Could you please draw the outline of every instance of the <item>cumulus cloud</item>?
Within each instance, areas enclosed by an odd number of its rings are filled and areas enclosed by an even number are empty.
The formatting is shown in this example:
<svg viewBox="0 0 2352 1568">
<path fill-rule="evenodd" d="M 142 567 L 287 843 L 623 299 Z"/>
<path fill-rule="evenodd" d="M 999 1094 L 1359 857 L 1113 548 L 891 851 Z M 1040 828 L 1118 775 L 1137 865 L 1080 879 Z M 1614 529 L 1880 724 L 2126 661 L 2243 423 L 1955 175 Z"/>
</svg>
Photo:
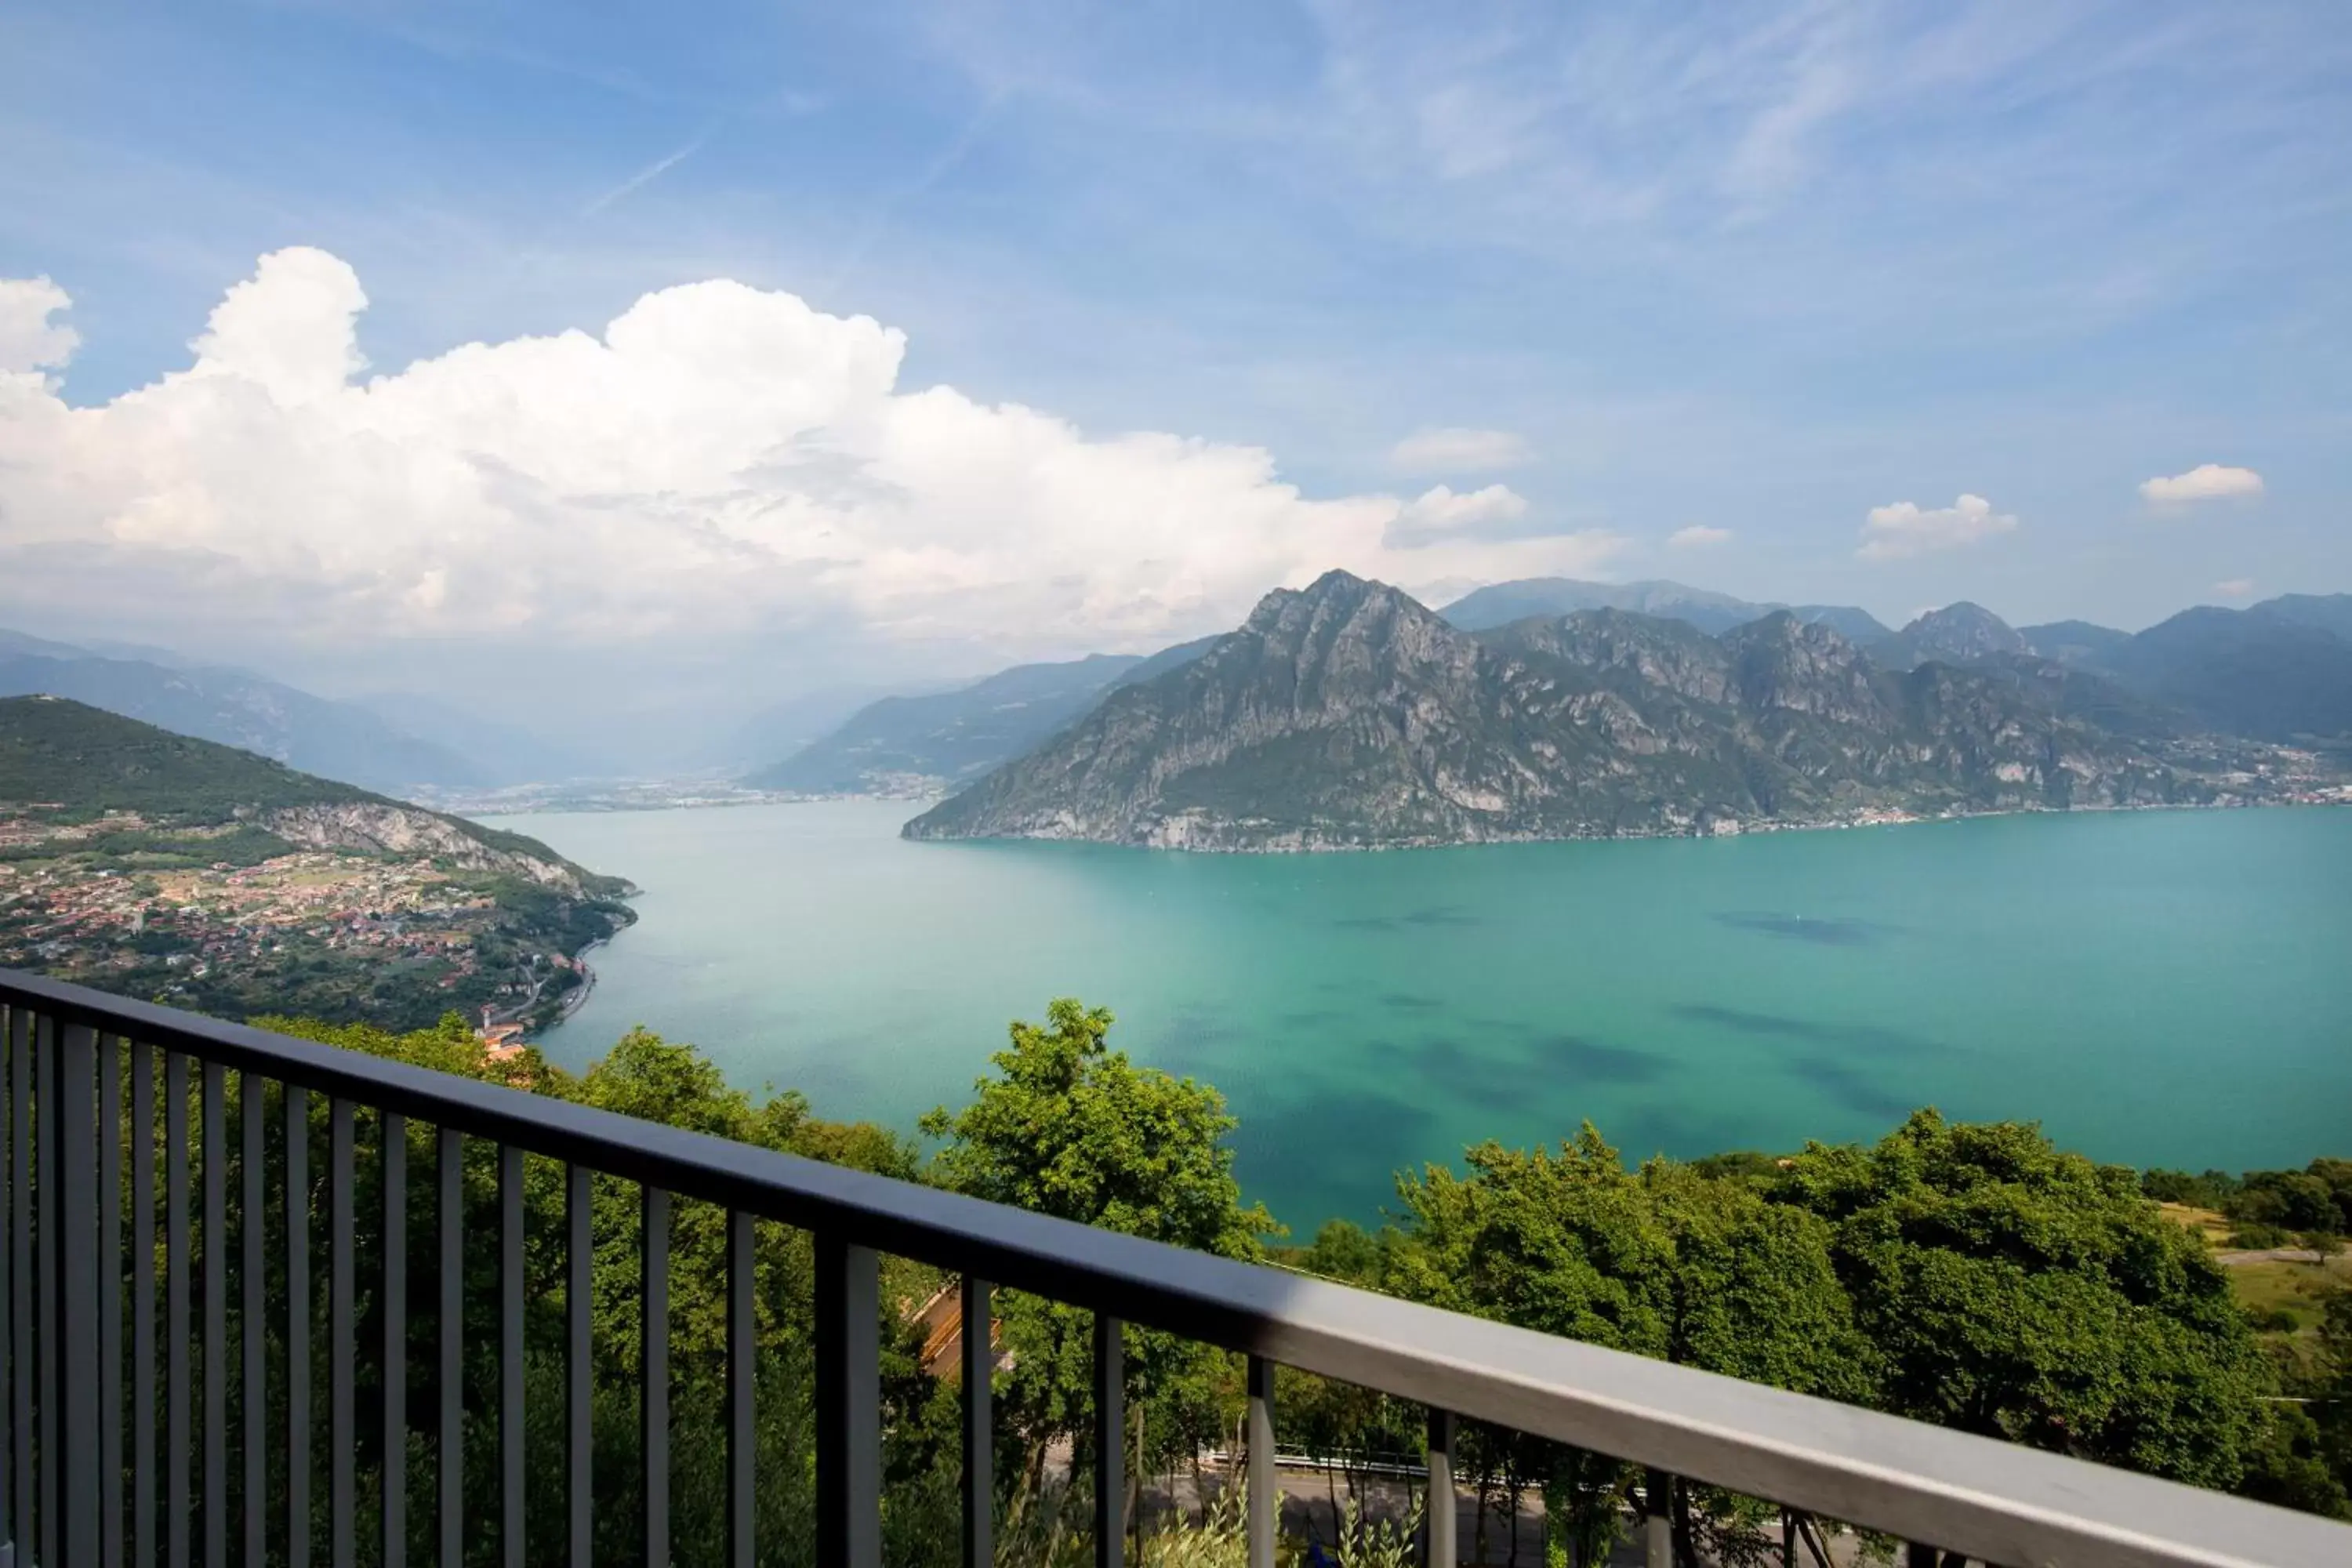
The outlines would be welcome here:
<svg viewBox="0 0 2352 1568">
<path fill-rule="evenodd" d="M 2017 529 L 2019 520 L 2012 514 L 1996 513 L 1986 498 L 1964 493 L 1949 508 L 1924 509 L 1908 500 L 1871 509 L 1866 515 L 1856 555 L 1865 561 L 1893 561 L 1974 544 Z"/>
<path fill-rule="evenodd" d="M 2210 591 L 2217 596 L 2234 599 L 2250 597 L 2254 592 L 2256 587 L 2254 581 L 2249 578 L 2234 578 L 2216 582 Z"/>
<path fill-rule="evenodd" d="M 1386 533 L 1386 540 L 1391 545 L 1411 549 L 1450 539 L 1468 538 L 1508 529 L 1528 516 L 1528 501 L 1499 482 L 1474 491 L 1457 493 L 1441 483 L 1402 505 Z"/>
<path fill-rule="evenodd" d="M 1405 471 L 1457 473 L 1514 466 L 1528 461 L 1533 456 L 1522 436 L 1507 431 L 1459 427 L 1421 429 L 1400 441 L 1390 453 L 1392 465 Z"/>
<path fill-rule="evenodd" d="M 2144 499 L 2158 504 L 2177 504 L 2260 495 L 2264 488 L 2262 477 L 2251 468 L 2205 463 L 2179 475 L 2147 479 L 2137 489 Z"/>
<path fill-rule="evenodd" d="M 0 373 L 33 374 L 64 366 L 79 344 L 79 336 L 70 327 L 52 322 L 50 318 L 69 309 L 68 294 L 46 276 L 25 279 L 0 279 Z"/>
<path fill-rule="evenodd" d="M 363 381 L 355 325 L 367 298 L 352 268 L 327 252 L 299 247 L 271 254 L 215 309 L 186 367 L 98 406 L 71 408 L 38 376 L 0 374 L 0 597 L 184 625 L 193 617 L 346 644 L 381 636 L 602 643 L 845 622 L 898 640 L 982 637 L 1006 647 L 1137 646 L 1236 623 L 1261 594 L 1339 566 L 1389 581 L 1488 580 L 1588 570 L 1617 547 L 1607 534 L 1492 537 L 1527 507 L 1506 489 L 1311 498 L 1281 479 L 1268 451 L 1151 431 L 1093 437 L 1050 412 L 899 384 L 905 335 L 870 318 L 824 315 L 794 296 L 714 279 L 647 293 L 603 330 L 473 343 Z M 0 286 L 0 364 L 55 364 L 72 342 L 45 323 L 65 295 L 41 280 Z"/>
<path fill-rule="evenodd" d="M 1727 528 L 1706 525 L 1692 525 L 1678 530 L 1669 535 L 1666 542 L 1672 549 L 1685 550 L 1710 547 L 1728 542 L 1734 536 L 1734 531 Z"/>
</svg>

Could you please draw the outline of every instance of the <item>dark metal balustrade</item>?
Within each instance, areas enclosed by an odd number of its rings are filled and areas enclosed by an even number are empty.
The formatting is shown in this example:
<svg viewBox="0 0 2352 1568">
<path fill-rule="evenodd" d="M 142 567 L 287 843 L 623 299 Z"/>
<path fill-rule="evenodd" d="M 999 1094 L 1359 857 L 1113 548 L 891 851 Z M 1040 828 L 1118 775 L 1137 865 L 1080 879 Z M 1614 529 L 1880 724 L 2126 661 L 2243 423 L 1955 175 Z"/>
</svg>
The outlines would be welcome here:
<svg viewBox="0 0 2352 1568">
<path fill-rule="evenodd" d="M 436 1357 L 443 1391 L 460 1386 L 461 1324 L 463 1141 L 498 1145 L 499 1552 L 520 1565 L 525 1529 L 562 1531 L 572 1564 L 587 1564 L 590 1535 L 589 1180 L 593 1173 L 637 1184 L 642 1194 L 644 1562 L 669 1560 L 668 1210 L 674 1195 L 727 1209 L 727 1560 L 752 1563 L 752 1279 L 755 1218 L 807 1229 L 816 1239 L 818 1562 L 870 1568 L 881 1559 L 878 1254 L 898 1254 L 963 1274 L 965 1563 L 990 1563 L 988 1305 L 991 1284 L 1066 1301 L 1095 1313 L 1096 1552 L 1104 1565 L 1120 1562 L 1122 1324 L 1158 1327 L 1248 1356 L 1248 1553 L 1269 1568 L 1275 1542 L 1273 1365 L 1280 1363 L 1426 1405 L 1432 1496 L 1449 1496 L 1456 1419 L 1485 1421 L 1683 1476 L 1993 1564 L 2352 1565 L 2352 1528 L 2243 1500 L 1244 1264 L 2 970 L 5 1247 L 0 1248 L 5 1422 L 0 1424 L 0 1551 L 8 1563 L 222 1565 L 229 1561 L 228 1464 L 242 1461 L 246 1497 L 262 1496 L 268 1441 L 283 1441 L 287 1471 L 276 1546 L 298 1568 L 310 1552 L 314 1215 L 305 1203 L 284 1225 L 286 1431 L 226 1430 L 226 1267 L 230 1194 L 225 1190 L 227 1074 L 236 1073 L 242 1114 L 242 1410 L 264 1405 L 264 1087 L 282 1085 L 288 1192 L 308 1192 L 309 1095 L 330 1105 L 325 1215 L 329 1556 L 335 1568 L 356 1559 L 353 1110 L 382 1116 L 386 1164 L 382 1359 L 395 1387 L 411 1352 Z M 524 1519 L 522 1174 L 525 1154 L 567 1163 L 566 1510 L 560 1519 Z M 439 1343 L 412 1347 L 404 1321 L 406 1120 L 437 1128 Z M 466 1537 L 459 1401 L 442 1397 L 436 1442 L 439 1560 L 454 1565 Z M 405 1560 L 405 1408 L 387 1399 L 379 1511 L 386 1568 Z M 163 1064 L 163 1269 L 156 1278 L 154 1061 Z M 274 1510 L 246 1508 L 236 1560 L 262 1563 Z M 192 1079 L 200 1101 L 199 1231 L 191 1226 L 188 1108 Z M 1433 1508 L 1424 1534 L 1433 1562 L 1456 1562 L 1454 1510 Z M 131 1245 L 125 1280 L 121 1151 L 127 1060 Z M 1650 1560 L 1663 1563 L 1667 1542 L 1654 1519 Z"/>
</svg>

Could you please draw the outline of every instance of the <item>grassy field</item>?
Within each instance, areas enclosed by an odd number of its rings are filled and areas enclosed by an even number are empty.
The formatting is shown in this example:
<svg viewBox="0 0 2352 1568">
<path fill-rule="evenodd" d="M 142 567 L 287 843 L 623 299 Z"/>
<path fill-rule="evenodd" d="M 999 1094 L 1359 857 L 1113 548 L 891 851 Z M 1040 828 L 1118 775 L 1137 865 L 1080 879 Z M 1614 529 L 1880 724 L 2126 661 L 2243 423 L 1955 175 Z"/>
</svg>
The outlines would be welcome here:
<svg viewBox="0 0 2352 1568">
<path fill-rule="evenodd" d="M 2202 1233 L 2210 1246 L 2219 1250 L 2227 1249 L 2231 1230 L 2231 1223 L 2218 1211 L 2176 1203 L 2161 1203 L 2158 1206 L 2167 1217 Z"/>
<path fill-rule="evenodd" d="M 2252 1313 L 2288 1313 L 2297 1325 L 2291 1331 L 2268 1330 L 2263 1336 L 2282 1341 L 2299 1356 L 2306 1356 L 2315 1335 L 2322 1298 L 2332 1292 L 2352 1288 L 2352 1252 L 2341 1251 L 2318 1262 L 2275 1258 L 2229 1264 L 2231 1223 L 2218 1211 L 2167 1202 L 2159 1206 L 2169 1219 L 2200 1232 L 2224 1264 L 2239 1302 Z"/>
</svg>

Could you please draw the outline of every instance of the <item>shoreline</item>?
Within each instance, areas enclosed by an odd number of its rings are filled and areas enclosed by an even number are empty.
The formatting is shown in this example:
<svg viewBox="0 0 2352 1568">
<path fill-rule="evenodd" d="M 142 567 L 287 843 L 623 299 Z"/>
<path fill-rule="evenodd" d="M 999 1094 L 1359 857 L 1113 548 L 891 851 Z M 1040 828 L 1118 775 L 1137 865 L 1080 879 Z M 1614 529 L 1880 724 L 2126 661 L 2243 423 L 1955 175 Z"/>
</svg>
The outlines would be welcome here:
<svg viewBox="0 0 2352 1568">
<path fill-rule="evenodd" d="M 1549 833 L 1355 843 L 1325 840 L 1254 844 L 1172 842 L 1098 837 L 1077 834 L 1034 833 L 929 835 L 899 834 L 902 841 L 913 843 L 1069 843 L 1141 851 L 1208 855 L 1363 854 L 1543 844 L 1727 839 L 1786 833 L 1916 826 L 1992 818 L 2309 808 L 2352 807 L 2352 785 L 2339 798 L 2176 802 L 2059 807 L 2020 806 L 1920 815 L 1901 813 L 1817 820 L 1723 819 L 1727 826 L 1715 830 L 1697 827 Z M 880 801 L 892 797 L 856 797 Z"/>
</svg>

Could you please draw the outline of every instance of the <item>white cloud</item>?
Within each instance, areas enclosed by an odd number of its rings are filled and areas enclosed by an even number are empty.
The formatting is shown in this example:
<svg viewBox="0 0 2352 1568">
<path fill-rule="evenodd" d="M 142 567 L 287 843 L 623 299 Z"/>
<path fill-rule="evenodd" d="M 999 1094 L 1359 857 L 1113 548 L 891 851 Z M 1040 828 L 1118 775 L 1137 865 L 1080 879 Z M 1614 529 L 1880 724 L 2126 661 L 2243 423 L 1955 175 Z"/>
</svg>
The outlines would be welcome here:
<svg viewBox="0 0 2352 1568">
<path fill-rule="evenodd" d="M 2158 504 L 2177 504 L 2259 495 L 2264 488 L 2261 475 L 2250 468 L 2205 463 L 2179 475 L 2149 479 L 2137 487 L 2144 499 Z"/>
<path fill-rule="evenodd" d="M 2255 592 L 2256 584 L 2251 578 L 2232 578 L 2212 584 L 2211 592 L 2218 596 L 2235 599 L 2250 597 Z"/>
<path fill-rule="evenodd" d="M 1402 505 L 1386 533 L 1389 544 L 1415 549 L 1446 539 L 1474 536 L 1518 522 L 1528 513 L 1528 500 L 1499 482 L 1476 490 L 1457 493 L 1441 483 Z"/>
<path fill-rule="evenodd" d="M 1870 509 L 1862 530 L 1857 557 L 1868 561 L 1891 561 L 1974 544 L 2017 529 L 2019 520 L 2012 514 L 1996 513 L 1986 498 L 1962 493 L 1949 508 L 1924 509 L 1908 500 Z"/>
<path fill-rule="evenodd" d="M 1675 531 L 1666 541 L 1669 547 L 1683 550 L 1710 547 L 1728 542 L 1734 536 L 1734 531 L 1727 528 L 1705 525 L 1692 525 Z"/>
<path fill-rule="evenodd" d="M 1392 465 L 1405 471 L 1457 473 L 1514 466 L 1529 461 L 1533 456 L 1523 437 L 1514 432 L 1461 427 L 1424 428 L 1405 437 L 1392 448 L 1390 457 Z"/>
<path fill-rule="evenodd" d="M 714 279 L 646 294 L 604 330 L 468 344 L 362 382 L 354 321 L 367 300 L 351 268 L 322 250 L 275 252 L 216 307 L 187 367 L 97 406 L 72 408 L 37 377 L 0 374 L 0 600 L 195 632 L 210 625 L 346 648 L 383 637 L 520 639 L 572 646 L 845 624 L 898 640 L 983 637 L 1001 649 L 1141 645 L 1236 623 L 1263 593 L 1339 566 L 1386 580 L 1497 579 L 1588 571 L 1619 546 L 1612 536 L 1482 537 L 1527 510 L 1507 489 L 1313 499 L 1280 479 L 1267 451 L 1148 431 L 1094 437 L 1036 408 L 982 403 L 949 386 L 901 390 L 904 335 L 869 318 L 826 316 L 793 296 Z M 53 363 L 71 345 L 42 324 L 65 296 L 42 281 L 7 285 L 10 364 Z"/>
<path fill-rule="evenodd" d="M 45 276 L 26 279 L 0 279 L 0 373 L 34 373 L 65 366 L 79 343 L 79 335 L 68 326 L 52 323 L 48 318 L 69 308 L 68 293 Z"/>
</svg>

